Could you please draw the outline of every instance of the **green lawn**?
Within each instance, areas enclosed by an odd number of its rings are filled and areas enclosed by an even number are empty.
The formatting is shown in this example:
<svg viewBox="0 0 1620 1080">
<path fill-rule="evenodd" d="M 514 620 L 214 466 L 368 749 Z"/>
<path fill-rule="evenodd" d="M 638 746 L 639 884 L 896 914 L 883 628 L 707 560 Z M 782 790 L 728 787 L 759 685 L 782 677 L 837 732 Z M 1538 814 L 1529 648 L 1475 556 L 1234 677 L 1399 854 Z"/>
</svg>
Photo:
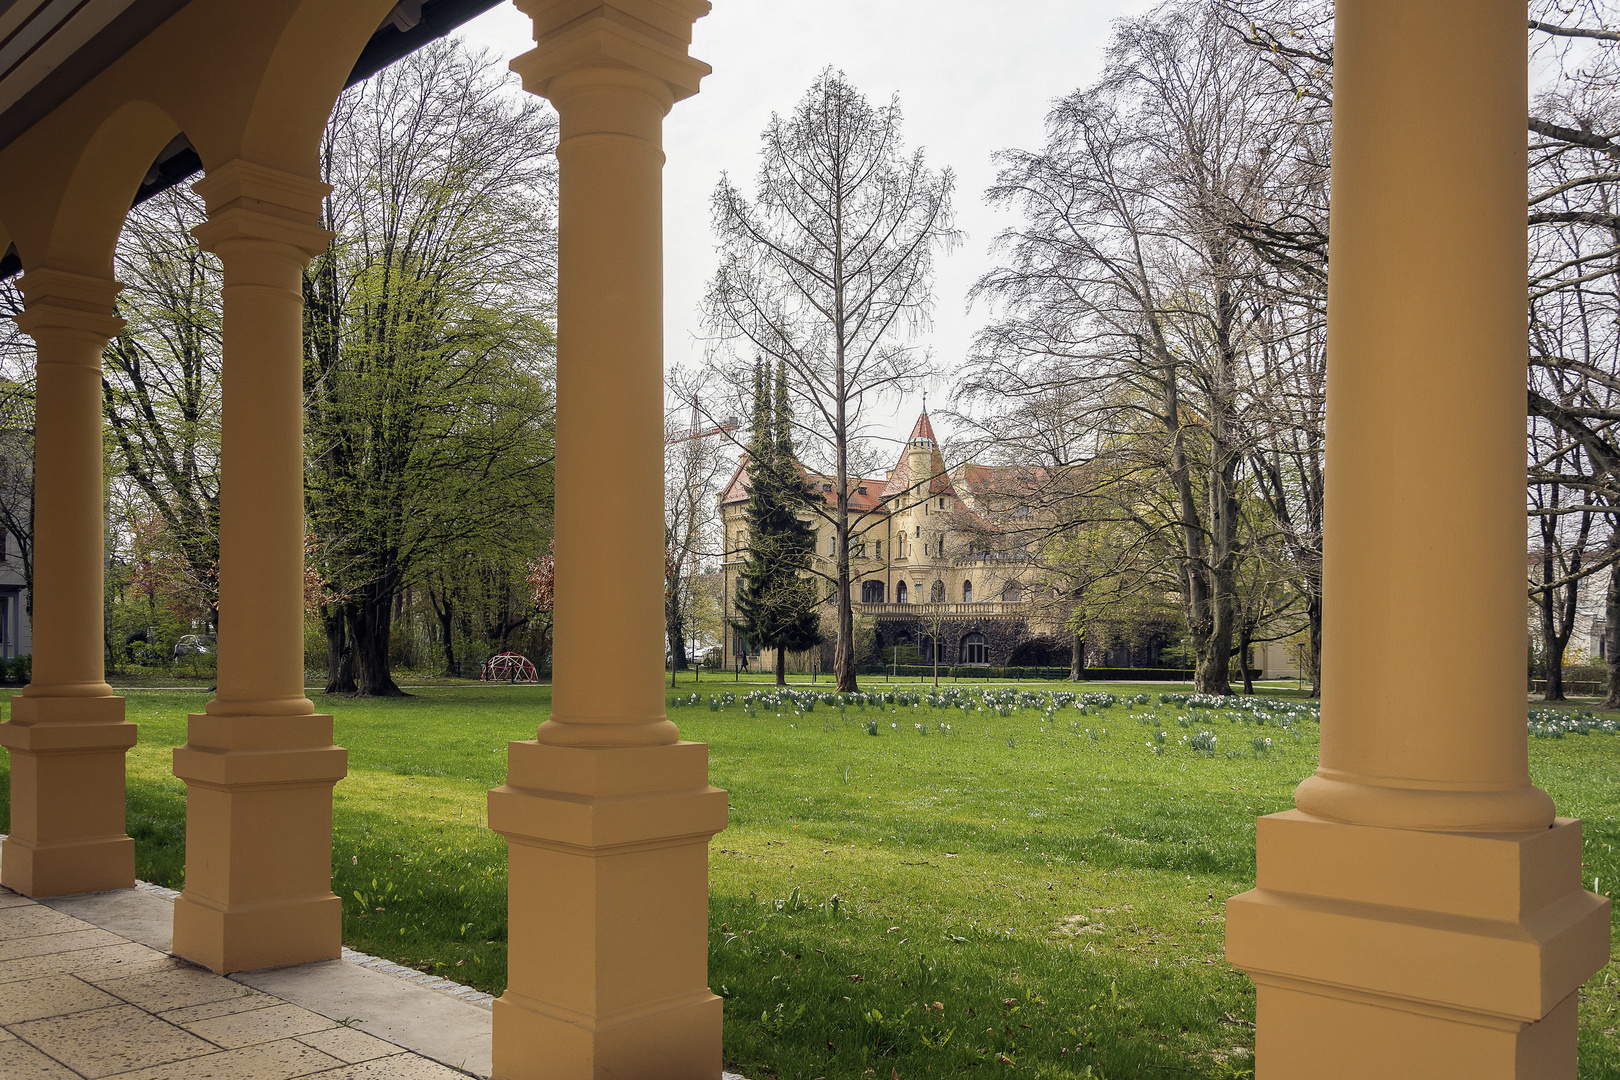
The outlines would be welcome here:
<svg viewBox="0 0 1620 1080">
<path fill-rule="evenodd" d="M 1254 817 L 1290 807 L 1292 787 L 1315 766 L 1315 721 L 1257 724 L 1253 715 L 1159 705 L 1159 694 L 1186 688 L 1098 686 L 1096 690 L 1151 694 L 1151 705 L 1079 710 L 930 709 L 905 703 L 798 710 L 674 704 L 669 712 L 686 737 L 710 743 L 712 781 L 731 792 L 731 826 L 711 846 L 711 985 L 727 999 L 726 1062 L 751 1080 L 928 1079 L 958 1074 L 1050 1077 L 1251 1076 L 1253 987 L 1221 961 L 1224 899 L 1252 884 Z M 483 827 L 484 790 L 503 781 L 505 741 L 530 736 L 549 708 L 546 687 L 425 688 L 410 700 L 325 702 L 350 753 L 350 777 L 338 786 L 333 889 L 345 899 L 345 942 L 498 993 L 504 984 L 505 930 L 503 844 Z M 169 773 L 169 749 L 184 739 L 184 713 L 202 707 L 203 692 L 128 690 L 128 715 L 141 725 L 141 742 L 130 754 L 130 823 L 141 877 L 180 886 L 184 788 Z M 1532 772 L 1566 813 L 1586 818 L 1586 880 L 1620 881 L 1613 845 L 1620 834 L 1620 735 L 1531 739 Z M 1620 1078 L 1620 967 L 1596 978 L 1582 1005 L 1582 1079 Z M 684 675 L 674 697 L 764 689 L 716 677 L 693 685 Z M 1074 692 L 1071 684 L 998 684 L 997 692 Z M 1213 752 L 1191 748 L 1201 731 L 1215 735 Z"/>
</svg>

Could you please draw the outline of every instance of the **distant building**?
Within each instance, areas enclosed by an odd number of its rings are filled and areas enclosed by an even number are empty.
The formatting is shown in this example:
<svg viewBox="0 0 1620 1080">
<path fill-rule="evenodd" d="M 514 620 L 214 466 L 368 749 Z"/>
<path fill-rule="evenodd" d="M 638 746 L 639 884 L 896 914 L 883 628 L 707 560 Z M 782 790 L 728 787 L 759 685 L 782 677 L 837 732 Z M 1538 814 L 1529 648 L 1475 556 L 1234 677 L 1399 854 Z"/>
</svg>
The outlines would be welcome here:
<svg viewBox="0 0 1620 1080">
<path fill-rule="evenodd" d="M 1008 666 L 1030 642 L 1060 633 L 1060 619 L 1039 579 L 1028 552 L 985 541 L 1001 532 L 998 519 L 1030 519 L 1034 508 L 1016 501 L 1012 469 L 973 465 L 948 473 L 928 413 L 921 413 L 895 465 L 881 478 L 850 478 L 852 602 L 857 619 L 871 624 L 871 641 L 858 663 L 889 662 L 897 647 L 919 662 L 961 666 Z M 725 487 L 719 501 L 726 541 L 723 565 L 726 666 L 760 655 L 728 622 L 747 546 L 746 508 L 749 485 L 746 459 Z M 806 511 L 802 516 L 817 527 L 816 570 L 835 573 L 836 534 L 832 523 Z M 833 479 L 802 469 L 805 479 L 829 506 L 837 505 Z M 829 587 L 825 606 L 829 637 L 821 659 L 823 670 L 830 669 L 834 597 Z M 775 660 L 768 650 L 761 661 L 768 668 Z"/>
</svg>

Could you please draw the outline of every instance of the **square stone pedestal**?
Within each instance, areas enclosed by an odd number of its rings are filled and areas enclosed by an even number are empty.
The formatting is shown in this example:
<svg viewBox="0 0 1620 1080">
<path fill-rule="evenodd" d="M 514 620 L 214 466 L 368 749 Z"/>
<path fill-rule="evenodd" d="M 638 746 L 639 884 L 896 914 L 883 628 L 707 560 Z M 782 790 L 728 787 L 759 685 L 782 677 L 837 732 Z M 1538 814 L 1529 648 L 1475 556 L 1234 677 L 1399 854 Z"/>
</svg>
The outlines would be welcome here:
<svg viewBox="0 0 1620 1080">
<path fill-rule="evenodd" d="M 331 891 L 332 790 L 346 772 L 346 750 L 333 745 L 333 719 L 328 715 L 229 717 L 195 714 L 189 717 L 188 743 L 174 751 L 174 773 L 187 784 L 186 887 L 175 904 L 174 953 L 221 974 L 339 957 L 341 950 L 341 901 Z"/>
<path fill-rule="evenodd" d="M 1581 823 L 1561 818 L 1548 830 L 1501 834 L 1426 832 L 1348 825 L 1291 811 L 1259 819 L 1257 888 L 1227 902 L 1227 958 L 1257 983 L 1257 1080 L 1571 1080 L 1575 1077 L 1576 989 L 1609 961 L 1610 902 L 1581 888 Z"/>
<path fill-rule="evenodd" d="M 707 784 L 707 745 L 687 742 L 655 747 L 578 748 L 511 742 L 508 784 L 489 793 L 489 826 L 509 840 L 509 971 L 507 992 L 494 1003 L 494 1076 L 507 1080 L 712 1080 L 721 1074 L 721 1001 L 707 989 L 708 842 L 726 823 L 726 793 Z"/>
<path fill-rule="evenodd" d="M 10 721 L 0 725 L 0 743 L 10 751 L 11 834 L 3 841 L 4 858 L 0 868 L 0 884 L 26 896 L 43 897 L 134 887 L 134 844 L 125 832 L 125 755 L 137 738 L 137 726 L 125 720 L 123 697 L 56 698 L 19 696 L 12 699 Z"/>
</svg>

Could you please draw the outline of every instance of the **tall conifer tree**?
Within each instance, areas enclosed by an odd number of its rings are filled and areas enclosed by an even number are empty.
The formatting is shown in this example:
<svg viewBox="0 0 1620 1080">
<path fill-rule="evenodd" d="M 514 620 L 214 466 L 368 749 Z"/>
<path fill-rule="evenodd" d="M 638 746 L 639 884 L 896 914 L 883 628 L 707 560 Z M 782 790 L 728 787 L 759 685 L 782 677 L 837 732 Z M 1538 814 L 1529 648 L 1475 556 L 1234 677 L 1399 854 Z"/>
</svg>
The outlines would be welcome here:
<svg viewBox="0 0 1620 1080">
<path fill-rule="evenodd" d="M 757 359 L 754 372 L 754 396 L 747 466 L 749 478 L 748 543 L 745 561 L 738 583 L 732 625 L 757 647 L 776 649 L 776 685 L 785 685 L 786 652 L 811 649 L 822 642 L 815 582 L 805 577 L 814 554 L 815 531 L 797 515 L 811 496 L 794 457 L 785 370 L 778 364 L 773 395 L 767 384 L 767 367 Z"/>
</svg>

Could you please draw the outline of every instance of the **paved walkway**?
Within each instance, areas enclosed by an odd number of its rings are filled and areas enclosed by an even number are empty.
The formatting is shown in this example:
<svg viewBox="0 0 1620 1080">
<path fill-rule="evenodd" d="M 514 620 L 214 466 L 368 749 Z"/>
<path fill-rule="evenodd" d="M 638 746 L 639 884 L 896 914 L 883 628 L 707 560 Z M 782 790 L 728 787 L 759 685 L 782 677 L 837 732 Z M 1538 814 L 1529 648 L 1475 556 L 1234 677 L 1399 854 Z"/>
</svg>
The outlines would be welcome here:
<svg viewBox="0 0 1620 1080">
<path fill-rule="evenodd" d="M 168 954 L 171 901 L 141 889 L 37 902 L 0 888 L 0 1080 L 288 1080 L 312 1076 L 327 1080 L 450 1080 L 489 1074 L 489 1009 L 346 959 L 222 978 Z"/>
</svg>

